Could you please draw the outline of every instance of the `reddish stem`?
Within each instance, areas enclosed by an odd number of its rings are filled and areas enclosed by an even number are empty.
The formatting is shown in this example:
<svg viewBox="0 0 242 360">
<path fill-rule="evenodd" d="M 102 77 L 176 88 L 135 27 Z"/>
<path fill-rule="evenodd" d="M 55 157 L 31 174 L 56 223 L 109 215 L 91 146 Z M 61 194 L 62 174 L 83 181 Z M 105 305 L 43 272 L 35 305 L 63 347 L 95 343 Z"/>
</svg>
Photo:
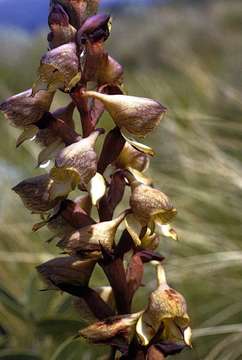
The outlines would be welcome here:
<svg viewBox="0 0 242 360">
<path fill-rule="evenodd" d="M 113 290 L 114 295 L 117 308 L 119 314 L 126 314 L 130 313 L 130 308 L 128 298 L 128 288 L 126 279 L 126 275 L 123 263 L 123 261 L 119 258 L 107 263 L 104 261 L 100 263 L 108 279 Z"/>
<path fill-rule="evenodd" d="M 81 122 L 82 123 L 83 137 L 87 137 L 95 130 L 96 122 L 91 115 L 91 114 L 88 103 L 88 99 L 84 98 L 82 95 L 83 88 L 77 88 L 71 95 L 72 98 L 75 103 L 80 114 Z"/>
</svg>

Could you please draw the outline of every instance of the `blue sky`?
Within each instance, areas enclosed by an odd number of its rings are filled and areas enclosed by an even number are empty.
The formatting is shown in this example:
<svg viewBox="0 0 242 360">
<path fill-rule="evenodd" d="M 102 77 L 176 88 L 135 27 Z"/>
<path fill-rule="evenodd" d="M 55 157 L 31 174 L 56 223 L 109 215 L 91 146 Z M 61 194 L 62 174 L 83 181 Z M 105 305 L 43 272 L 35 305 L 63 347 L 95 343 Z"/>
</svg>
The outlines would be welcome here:
<svg viewBox="0 0 242 360">
<path fill-rule="evenodd" d="M 48 14 L 48 8 L 49 0 L 0 0 L 0 27 L 10 26 L 14 27 L 21 28 L 28 31 L 33 32 L 43 27 L 46 23 L 47 18 Z M 128 3 L 136 6 L 140 6 L 154 2 L 159 2 L 161 3 L 168 0 L 101 0 L 101 5 L 108 6 L 117 4 L 121 5 L 125 5 Z"/>
</svg>

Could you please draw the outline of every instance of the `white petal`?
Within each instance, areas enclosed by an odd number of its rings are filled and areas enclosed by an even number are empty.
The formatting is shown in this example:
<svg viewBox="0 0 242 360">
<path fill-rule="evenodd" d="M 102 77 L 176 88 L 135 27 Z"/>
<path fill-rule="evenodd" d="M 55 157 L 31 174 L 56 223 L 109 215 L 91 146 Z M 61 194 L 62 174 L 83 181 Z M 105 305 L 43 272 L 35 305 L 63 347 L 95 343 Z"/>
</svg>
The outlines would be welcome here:
<svg viewBox="0 0 242 360">
<path fill-rule="evenodd" d="M 126 169 L 129 170 L 138 182 L 139 182 L 145 185 L 149 185 L 148 186 L 152 184 L 153 182 L 153 180 L 151 178 L 147 177 L 141 172 L 133 168 L 129 167 Z"/>
<path fill-rule="evenodd" d="M 44 169 L 48 167 L 50 164 L 50 160 L 46 161 L 46 162 L 41 164 L 39 167 Z"/>
<path fill-rule="evenodd" d="M 138 336 L 139 341 L 143 347 L 148 345 L 150 340 L 152 337 L 152 335 L 148 332 L 149 328 L 146 326 L 144 321 L 143 320 L 143 314 L 139 319 L 136 325 L 136 332 Z M 152 332 L 153 334 L 153 329 Z"/>
<path fill-rule="evenodd" d="M 178 240 L 178 237 L 176 231 L 172 228 L 171 228 L 170 224 L 161 225 L 161 224 L 156 223 L 157 228 L 158 226 L 159 233 L 160 233 L 166 237 L 170 237 L 175 240 Z"/>
<path fill-rule="evenodd" d="M 187 327 L 184 331 L 183 337 L 184 335 L 184 341 L 187 346 L 191 347 L 191 342 L 192 332 L 190 327 Z"/>
<path fill-rule="evenodd" d="M 93 206 L 96 206 L 98 202 L 104 195 L 106 191 L 106 186 L 104 178 L 100 173 L 96 173 L 96 174 L 90 181 L 88 185 L 88 191 L 91 197 Z"/>
<path fill-rule="evenodd" d="M 155 154 L 153 150 L 153 149 L 148 146 L 137 141 L 129 137 L 128 132 L 123 129 L 122 129 L 121 133 L 125 140 L 131 145 L 138 150 L 148 155 L 152 156 L 156 155 Z"/>
<path fill-rule="evenodd" d="M 125 219 L 125 222 L 126 228 L 133 240 L 136 246 L 140 246 L 141 244 L 140 235 L 142 228 L 141 224 L 137 221 L 133 214 L 128 214 Z"/>
</svg>

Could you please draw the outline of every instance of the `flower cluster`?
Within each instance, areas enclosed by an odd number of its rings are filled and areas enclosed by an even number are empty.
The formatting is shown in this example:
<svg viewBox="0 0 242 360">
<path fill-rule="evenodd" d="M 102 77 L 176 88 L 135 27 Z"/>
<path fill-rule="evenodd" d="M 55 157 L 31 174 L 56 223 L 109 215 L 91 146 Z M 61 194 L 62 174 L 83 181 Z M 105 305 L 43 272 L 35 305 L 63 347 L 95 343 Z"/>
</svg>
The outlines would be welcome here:
<svg viewBox="0 0 242 360">
<path fill-rule="evenodd" d="M 167 285 L 162 263 L 164 258 L 156 251 L 164 235 L 177 240 L 177 234 L 170 224 L 177 212 L 167 195 L 155 188 L 152 180 L 145 173 L 155 152 L 150 148 L 134 139 L 143 138 L 154 130 L 163 118 L 167 110 L 159 102 L 150 99 L 126 95 L 123 86 L 123 67 L 104 49 L 111 30 L 111 17 L 105 14 L 97 14 L 98 0 L 51 0 L 48 23 L 50 28 L 48 36 L 49 50 L 41 59 L 37 79 L 32 88 L 9 98 L 0 105 L 0 109 L 11 124 L 20 129 L 21 133 L 17 140 L 17 147 L 27 140 L 35 140 L 42 148 L 38 158 L 38 167 L 43 168 L 53 164 L 49 171 L 23 181 L 13 188 L 30 212 L 41 215 L 41 221 L 33 226 L 34 232 L 46 225 L 52 233 L 51 240 L 57 239 L 57 245 L 65 255 L 41 264 L 37 269 L 48 287 L 70 293 L 75 299 L 75 306 L 81 318 L 88 318 L 91 324 L 78 333 L 91 342 L 110 344 L 115 358 L 126 359 L 161 359 L 168 355 L 174 354 L 191 345 L 190 340 L 191 334 L 185 300 L 182 295 Z M 156 266 L 158 287 L 150 294 L 146 308 L 137 313 L 132 313 L 132 301 L 136 292 L 143 283 L 144 263 Z M 100 152 L 95 151 L 97 139 L 105 134 L 105 130 L 96 126 L 104 111 L 108 112 L 114 123 L 114 128 L 107 133 Z M 95 265 L 102 267 L 111 287 L 92 289 L 89 284 Z M 57 90 L 69 95 L 69 103 L 63 108 L 49 111 Z M 116 208 L 122 201 L 125 191 L 130 191 L 129 208 L 116 215 Z M 82 134 L 77 131 L 73 115 L 75 107 L 81 116 Z M 95 208 L 96 218 L 91 211 Z M 77 190 L 81 193 L 75 198 Z"/>
</svg>

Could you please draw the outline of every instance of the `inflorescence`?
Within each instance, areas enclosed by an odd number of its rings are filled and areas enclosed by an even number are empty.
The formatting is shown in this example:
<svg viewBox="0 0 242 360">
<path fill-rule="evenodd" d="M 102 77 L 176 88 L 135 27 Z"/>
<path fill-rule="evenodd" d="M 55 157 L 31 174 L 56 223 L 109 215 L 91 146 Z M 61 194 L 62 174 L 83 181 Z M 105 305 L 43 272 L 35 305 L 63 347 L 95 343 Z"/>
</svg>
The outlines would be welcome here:
<svg viewBox="0 0 242 360">
<path fill-rule="evenodd" d="M 12 188 L 20 197 L 28 210 L 41 216 L 41 221 L 33 226 L 33 232 L 47 226 L 53 235 L 51 239 L 57 239 L 57 245 L 65 255 L 41 264 L 36 268 L 49 288 L 63 291 L 75 297 L 75 305 L 81 317 L 88 313 L 90 325 L 80 330 L 79 335 L 94 343 L 109 344 L 111 348 L 111 359 L 161 359 L 191 346 L 191 333 L 185 300 L 181 294 L 168 286 L 162 264 L 164 258 L 157 252 L 162 236 L 178 239 L 176 232 L 170 225 L 177 212 L 169 198 L 154 187 L 153 181 L 145 173 L 155 152 L 150 148 L 134 139 L 143 138 L 157 127 L 167 111 L 159 102 L 150 99 L 126 95 L 123 86 L 123 67 L 105 51 L 105 43 L 111 32 L 111 19 L 109 15 L 97 13 L 99 0 L 51 0 L 48 22 L 50 29 L 48 36 L 49 50 L 41 59 L 37 80 L 32 88 L 9 98 L 0 105 L 0 109 L 11 124 L 22 131 L 17 140 L 17 147 L 30 138 L 43 147 L 38 157 L 38 167 L 44 167 L 53 162 L 53 166 L 49 172 L 24 180 Z M 132 303 L 135 293 L 142 285 L 144 264 L 151 264 L 156 268 L 157 287 L 149 296 L 146 308 L 136 313 L 132 313 Z M 113 129 L 107 133 L 99 155 L 95 149 L 97 139 L 105 134 L 105 130 L 96 126 L 104 111 L 109 112 L 114 124 Z M 110 286 L 93 289 L 88 285 L 96 264 L 100 266 L 109 281 Z M 62 91 L 71 98 L 65 107 L 49 112 L 56 91 Z M 130 188 L 129 208 L 116 215 L 115 211 L 119 204 L 124 209 L 123 195 Z M 79 111 L 82 128 L 82 136 L 77 132 L 73 115 L 75 108 Z M 96 206 L 98 219 L 93 218 L 92 210 Z M 72 195 L 81 192 L 77 198 Z"/>
</svg>

